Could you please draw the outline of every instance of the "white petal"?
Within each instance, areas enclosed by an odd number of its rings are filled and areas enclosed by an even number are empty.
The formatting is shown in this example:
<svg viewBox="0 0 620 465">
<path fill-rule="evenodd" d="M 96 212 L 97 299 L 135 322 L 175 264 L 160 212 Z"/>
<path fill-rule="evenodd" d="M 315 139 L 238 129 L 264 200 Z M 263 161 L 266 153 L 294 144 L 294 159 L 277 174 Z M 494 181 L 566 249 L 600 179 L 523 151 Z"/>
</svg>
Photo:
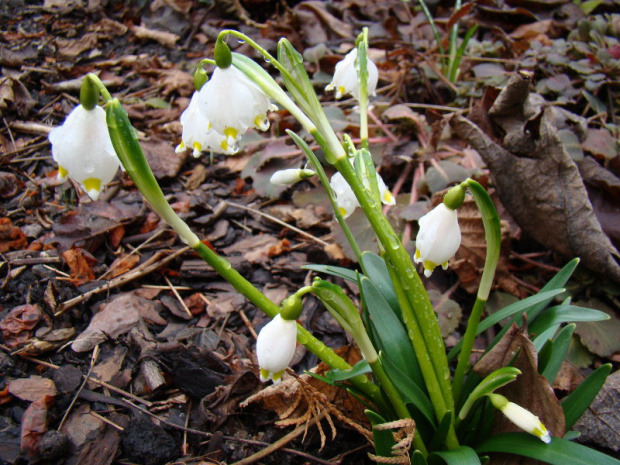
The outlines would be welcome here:
<svg viewBox="0 0 620 465">
<path fill-rule="evenodd" d="M 259 334 L 256 345 L 256 351 L 260 369 L 270 374 L 273 380 L 273 375 L 281 372 L 287 368 L 295 353 L 297 329 L 296 322 L 292 320 L 285 320 L 278 314 L 273 320 L 263 327 Z"/>
<path fill-rule="evenodd" d="M 50 132 L 49 139 L 52 145 L 52 154 L 55 161 L 65 170 L 69 176 L 82 185 L 92 198 L 97 198 L 100 188 L 93 189 L 92 184 L 103 186 L 111 181 L 119 168 L 120 162 L 113 148 L 107 127 L 105 110 L 98 106 L 91 110 L 86 110 L 79 104 L 68 116 L 64 123 Z"/>
<path fill-rule="evenodd" d="M 357 57 L 357 48 L 353 48 L 340 62 L 336 64 L 335 72 L 332 80 L 325 90 L 336 90 L 336 99 L 340 98 L 343 94 L 350 93 L 355 99 L 359 100 L 359 89 L 358 74 L 355 65 L 355 61 Z M 376 88 L 378 81 L 378 70 L 374 62 L 367 57 L 367 68 L 368 76 L 367 89 L 368 95 L 375 95 Z"/>
<path fill-rule="evenodd" d="M 425 269 L 425 275 L 429 275 L 426 271 L 432 272 L 434 267 L 445 263 L 454 256 L 460 245 L 461 239 L 461 235 L 456 211 L 450 209 L 442 203 L 419 219 L 419 231 L 416 240 L 416 252 L 414 258 L 416 262 L 423 262 Z"/>
</svg>

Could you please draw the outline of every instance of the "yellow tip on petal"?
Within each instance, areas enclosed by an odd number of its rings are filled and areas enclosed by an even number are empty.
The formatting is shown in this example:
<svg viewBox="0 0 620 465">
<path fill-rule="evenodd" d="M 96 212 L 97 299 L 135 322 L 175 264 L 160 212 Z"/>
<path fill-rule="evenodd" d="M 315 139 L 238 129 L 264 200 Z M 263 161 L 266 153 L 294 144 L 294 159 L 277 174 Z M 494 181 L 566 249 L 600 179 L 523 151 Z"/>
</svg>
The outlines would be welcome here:
<svg viewBox="0 0 620 465">
<path fill-rule="evenodd" d="M 383 203 L 388 205 L 392 205 L 395 203 L 395 199 L 392 193 L 388 190 L 386 190 L 383 195 Z"/>
<path fill-rule="evenodd" d="M 180 153 L 186 150 L 186 146 L 185 146 L 184 142 L 182 142 L 175 148 L 175 152 L 178 153 Z"/>
<path fill-rule="evenodd" d="M 59 182 L 63 182 L 67 179 L 69 174 L 67 170 L 63 167 L 59 165 L 58 170 L 58 174 L 57 178 Z"/>
<path fill-rule="evenodd" d="M 340 214 L 344 217 L 348 216 L 347 215 L 347 210 L 343 207 L 339 207 Z"/>
<path fill-rule="evenodd" d="M 265 131 L 269 129 L 270 124 L 268 119 L 267 119 L 265 115 L 257 115 L 254 119 L 254 126 L 262 131 Z"/>
<path fill-rule="evenodd" d="M 224 129 L 224 135 L 228 138 L 226 139 L 231 139 L 236 140 L 238 135 L 238 131 L 236 128 L 230 127 L 228 127 Z"/>
<path fill-rule="evenodd" d="M 202 146 L 200 143 L 196 142 L 194 142 L 192 146 L 193 150 L 193 155 L 196 159 L 197 158 L 201 155 L 202 150 Z"/>
<path fill-rule="evenodd" d="M 97 200 L 98 197 L 101 191 L 101 180 L 94 178 L 89 178 L 83 181 L 83 185 L 88 194 L 92 200 Z"/>
</svg>

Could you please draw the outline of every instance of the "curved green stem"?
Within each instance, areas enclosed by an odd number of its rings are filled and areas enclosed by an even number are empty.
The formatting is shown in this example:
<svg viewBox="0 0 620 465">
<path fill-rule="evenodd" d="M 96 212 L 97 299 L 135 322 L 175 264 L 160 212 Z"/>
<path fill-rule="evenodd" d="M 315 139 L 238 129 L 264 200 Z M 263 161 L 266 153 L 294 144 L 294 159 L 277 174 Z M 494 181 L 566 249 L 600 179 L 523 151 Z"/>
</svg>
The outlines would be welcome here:
<svg viewBox="0 0 620 465">
<path fill-rule="evenodd" d="M 469 188 L 480 211 L 485 231 L 485 238 L 487 245 L 487 250 L 484 268 L 476 300 L 467 325 L 453 380 L 453 388 L 455 399 L 459 400 L 460 395 L 466 373 L 469 368 L 469 361 L 481 316 L 488 299 L 500 254 L 501 242 L 501 232 L 500 219 L 489 195 L 481 185 L 472 179 L 468 179 L 460 184 L 464 188 Z"/>
<path fill-rule="evenodd" d="M 303 152 L 309 160 L 318 176 L 327 194 L 336 219 L 339 224 L 363 271 L 363 262 L 361 259 L 362 253 L 356 240 L 344 218 L 341 213 L 339 208 L 328 178 L 319 160 L 307 144 L 293 131 L 287 130 L 286 132 L 292 137 L 294 141 Z"/>
<path fill-rule="evenodd" d="M 106 103 L 112 99 L 111 95 L 103 83 L 97 75 L 93 73 L 88 73 L 84 79 L 89 79 L 97 88 L 100 94 L 103 98 Z"/>
</svg>

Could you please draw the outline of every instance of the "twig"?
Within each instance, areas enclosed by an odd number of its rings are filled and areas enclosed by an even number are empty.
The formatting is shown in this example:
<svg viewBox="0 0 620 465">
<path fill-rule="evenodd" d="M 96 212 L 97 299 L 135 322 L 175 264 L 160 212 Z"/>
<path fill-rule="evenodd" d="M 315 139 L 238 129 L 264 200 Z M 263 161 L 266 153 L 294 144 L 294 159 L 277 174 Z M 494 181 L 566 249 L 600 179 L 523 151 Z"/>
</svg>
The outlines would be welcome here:
<svg viewBox="0 0 620 465">
<path fill-rule="evenodd" d="M 187 313 L 190 319 L 194 317 L 193 316 L 191 312 L 185 303 L 176 289 L 167 276 L 163 275 L 164 279 L 168 285 L 168 287 L 176 297 L 184 311 Z"/>
<path fill-rule="evenodd" d="M 60 431 L 72 408 L 86 384 L 91 373 L 98 358 L 99 352 L 99 345 L 96 345 L 93 351 L 90 364 L 89 370 L 78 390 L 76 392 L 70 404 L 66 410 L 57 429 Z"/>
<path fill-rule="evenodd" d="M 54 314 L 55 317 L 60 315 L 69 309 L 87 300 L 93 295 L 118 287 L 148 274 L 165 265 L 180 255 L 188 251 L 191 247 L 184 247 L 166 257 L 162 258 L 166 253 L 162 251 L 158 252 L 145 262 L 133 270 L 109 281 L 98 287 L 67 301 L 59 305 L 58 309 Z"/>
<path fill-rule="evenodd" d="M 324 246 L 329 246 L 329 244 L 313 235 L 306 232 L 283 221 L 271 215 L 265 213 L 253 208 L 238 204 L 227 201 L 224 201 L 227 205 L 244 210 L 257 214 L 266 218 L 280 225 L 290 229 L 295 232 L 312 240 Z"/>
</svg>

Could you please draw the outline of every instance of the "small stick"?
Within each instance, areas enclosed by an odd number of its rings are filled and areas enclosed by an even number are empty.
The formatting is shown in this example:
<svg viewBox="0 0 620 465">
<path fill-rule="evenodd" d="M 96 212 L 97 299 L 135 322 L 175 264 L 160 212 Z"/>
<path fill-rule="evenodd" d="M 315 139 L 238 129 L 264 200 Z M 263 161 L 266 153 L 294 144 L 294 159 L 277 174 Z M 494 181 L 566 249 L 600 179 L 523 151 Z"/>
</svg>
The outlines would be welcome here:
<svg viewBox="0 0 620 465">
<path fill-rule="evenodd" d="M 183 309 L 188 315 L 190 319 L 194 317 L 193 316 L 191 312 L 187 306 L 174 286 L 168 278 L 168 277 L 164 275 L 164 279 L 168 285 L 170 290 L 171 290 L 179 302 Z"/>
</svg>

